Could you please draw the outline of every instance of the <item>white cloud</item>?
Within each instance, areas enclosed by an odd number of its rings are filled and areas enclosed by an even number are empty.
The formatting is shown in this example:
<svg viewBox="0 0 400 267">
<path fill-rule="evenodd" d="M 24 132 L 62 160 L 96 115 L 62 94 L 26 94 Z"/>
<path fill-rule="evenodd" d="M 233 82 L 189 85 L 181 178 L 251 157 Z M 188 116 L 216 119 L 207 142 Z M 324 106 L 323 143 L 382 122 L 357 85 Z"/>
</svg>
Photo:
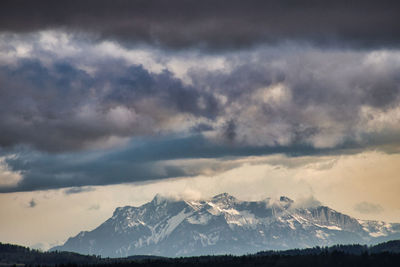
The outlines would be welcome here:
<svg viewBox="0 0 400 267">
<path fill-rule="evenodd" d="M 20 180 L 21 182 L 22 176 L 20 172 L 16 172 L 10 169 L 6 161 L 7 157 L 0 157 L 0 187 L 12 187 L 17 185 Z"/>
</svg>

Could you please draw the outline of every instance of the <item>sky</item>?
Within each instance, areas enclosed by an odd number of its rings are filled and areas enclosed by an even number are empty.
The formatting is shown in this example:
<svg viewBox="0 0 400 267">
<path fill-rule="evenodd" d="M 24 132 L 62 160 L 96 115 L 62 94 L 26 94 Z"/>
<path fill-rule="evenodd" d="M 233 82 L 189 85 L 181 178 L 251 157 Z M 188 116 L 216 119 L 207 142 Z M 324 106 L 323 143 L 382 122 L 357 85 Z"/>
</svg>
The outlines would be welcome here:
<svg viewBox="0 0 400 267">
<path fill-rule="evenodd" d="M 49 1 L 3 0 L 0 6 L 0 241 L 45 249 L 63 242 L 80 231 L 92 229 L 108 218 L 116 207 L 147 203 L 158 193 L 181 198 L 204 199 L 225 191 L 243 200 L 256 200 L 284 195 L 306 205 L 321 204 L 357 218 L 400 222 L 400 30 L 399 1 L 313 0 L 282 1 L 196 0 L 117 0 Z"/>
</svg>

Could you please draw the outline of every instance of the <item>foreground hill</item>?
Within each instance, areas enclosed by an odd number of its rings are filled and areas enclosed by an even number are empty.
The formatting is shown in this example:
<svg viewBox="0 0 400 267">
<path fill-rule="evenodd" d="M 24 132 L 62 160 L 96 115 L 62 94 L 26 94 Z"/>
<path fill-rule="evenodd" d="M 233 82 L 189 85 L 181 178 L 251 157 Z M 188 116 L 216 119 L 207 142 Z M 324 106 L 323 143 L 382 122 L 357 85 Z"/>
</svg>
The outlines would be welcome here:
<svg viewBox="0 0 400 267">
<path fill-rule="evenodd" d="M 182 258 L 166 258 L 151 256 L 133 256 L 125 258 L 103 258 L 92 256 L 85 256 L 74 253 L 58 252 L 41 252 L 23 247 L 19 246 L 0 243 L 0 266 L 28 265 L 33 266 L 88 267 L 125 267 L 138 266 L 142 267 L 153 266 L 216 266 L 220 267 L 227 266 L 310 266 L 386 266 L 400 266 L 400 240 L 396 241 L 391 241 L 374 246 L 369 247 L 364 245 L 340 245 L 323 248 L 319 247 L 304 249 L 298 249 L 282 251 L 265 251 L 250 255 L 242 256 L 206 256 Z"/>
<path fill-rule="evenodd" d="M 71 263 L 80 264 L 94 264 L 99 263 L 103 260 L 99 257 L 95 256 L 89 256 L 81 255 L 77 253 L 67 252 L 43 252 L 16 245 L 6 244 L 0 243 L 0 266 L 5 265 L 23 264 L 32 265 L 50 265 Z"/>
<path fill-rule="evenodd" d="M 275 200 L 268 198 L 262 201 L 241 201 L 228 194 L 224 193 L 207 200 L 193 201 L 167 199 L 158 195 L 150 202 L 138 207 L 127 206 L 116 209 L 112 217 L 92 231 L 85 231 L 67 240 L 65 244 L 52 249 L 57 250 L 99 255 L 106 257 L 125 257 L 131 255 L 156 255 L 169 257 L 186 256 L 228 254 L 239 255 L 249 253 L 255 253 L 262 250 L 283 250 L 295 248 L 304 248 L 316 246 L 331 246 L 337 244 L 372 244 L 393 239 L 400 239 L 400 224 L 395 224 L 373 221 L 361 221 L 324 206 L 306 207 L 299 207 L 290 199 L 285 197 Z"/>
</svg>

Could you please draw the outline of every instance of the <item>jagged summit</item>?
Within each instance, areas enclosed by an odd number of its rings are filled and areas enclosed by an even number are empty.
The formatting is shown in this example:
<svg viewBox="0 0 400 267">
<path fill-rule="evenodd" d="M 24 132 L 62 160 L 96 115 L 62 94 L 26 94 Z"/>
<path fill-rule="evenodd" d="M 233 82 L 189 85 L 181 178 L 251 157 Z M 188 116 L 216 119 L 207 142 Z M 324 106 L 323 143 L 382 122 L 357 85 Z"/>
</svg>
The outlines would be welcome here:
<svg viewBox="0 0 400 267">
<path fill-rule="evenodd" d="M 149 203 L 143 204 L 146 205 L 150 203 L 156 206 L 167 203 L 171 204 L 173 203 L 184 202 L 191 205 L 196 203 L 199 202 L 207 202 L 218 203 L 227 205 L 231 203 L 238 202 L 239 202 L 239 200 L 233 196 L 227 193 L 222 193 L 214 196 L 209 199 L 194 201 L 189 199 L 185 200 L 185 199 L 169 197 L 161 194 L 157 193 Z M 115 209 L 114 213 L 122 212 L 127 209 L 133 208 L 137 208 L 133 206 L 125 206 L 123 207 L 119 207 Z"/>
<path fill-rule="evenodd" d="M 222 193 L 206 200 L 186 200 L 170 198 L 157 194 L 153 200 L 138 207 L 125 206 L 116 209 L 112 217 L 92 231 L 82 232 L 76 236 L 71 238 L 62 246 L 53 248 L 53 250 L 63 250 L 76 252 L 84 254 L 94 254 L 106 257 L 123 257 L 133 255 L 189 256 L 194 255 L 217 254 L 241 254 L 252 253 L 263 250 L 272 250 L 354 243 L 369 243 L 380 242 L 400 237 L 400 224 L 392 224 L 381 222 L 361 221 L 324 206 L 304 207 L 300 208 L 293 205 L 294 201 L 284 196 L 277 198 L 267 198 L 261 201 L 242 201 L 226 193 Z"/>
<path fill-rule="evenodd" d="M 281 196 L 280 199 L 281 202 L 291 203 L 295 202 L 293 200 L 285 196 Z"/>
<path fill-rule="evenodd" d="M 213 197 L 212 196 L 211 202 L 216 203 L 220 203 L 225 205 L 229 205 L 239 201 L 233 196 L 226 193 L 222 193 L 217 195 Z"/>
<path fill-rule="evenodd" d="M 165 203 L 170 203 L 185 202 L 189 204 L 193 204 L 197 203 L 204 202 L 218 203 L 224 205 L 231 205 L 229 204 L 244 202 L 229 194 L 225 192 L 226 193 L 221 193 L 214 196 L 208 199 L 198 200 L 196 201 L 188 199 L 175 198 L 162 195 L 162 194 L 157 193 L 149 203 L 151 203 L 156 206 Z M 282 206 L 290 206 L 295 201 L 285 196 L 281 196 L 277 199 L 271 199 L 269 196 L 260 202 L 265 202 L 271 204 L 278 203 Z M 123 209 L 136 208 L 133 206 L 125 206 L 116 208 L 115 212 L 119 212 L 125 210 Z"/>
<path fill-rule="evenodd" d="M 286 209 L 291 207 L 291 206 L 294 202 L 293 200 L 285 196 L 281 196 L 279 199 L 279 200 L 283 206 L 285 209 L 286 207 Z"/>
<path fill-rule="evenodd" d="M 169 200 L 171 200 L 166 197 L 158 193 L 154 196 L 154 197 L 151 202 L 157 205 L 161 204 L 161 203 L 169 201 Z"/>
<path fill-rule="evenodd" d="M 157 206 L 161 204 L 166 202 L 171 203 L 181 202 L 183 201 L 191 204 L 199 202 L 205 202 L 218 203 L 228 205 L 234 203 L 238 203 L 243 202 L 234 196 L 230 194 L 225 192 L 226 193 L 221 193 L 214 196 L 208 199 L 199 200 L 195 201 L 189 199 L 175 198 L 166 196 L 158 193 L 153 198 L 150 202 Z M 271 199 L 269 196 L 260 202 L 265 202 L 271 204 L 279 202 L 282 205 L 289 205 L 295 202 L 293 200 L 285 196 L 281 196 L 277 199 Z M 119 207 L 114 211 L 121 211 L 130 208 L 135 208 L 132 206 L 125 206 L 123 207 Z"/>
<path fill-rule="evenodd" d="M 213 200 L 226 199 L 236 199 L 235 197 L 225 192 L 226 193 L 223 193 L 216 195 L 212 197 Z"/>
</svg>

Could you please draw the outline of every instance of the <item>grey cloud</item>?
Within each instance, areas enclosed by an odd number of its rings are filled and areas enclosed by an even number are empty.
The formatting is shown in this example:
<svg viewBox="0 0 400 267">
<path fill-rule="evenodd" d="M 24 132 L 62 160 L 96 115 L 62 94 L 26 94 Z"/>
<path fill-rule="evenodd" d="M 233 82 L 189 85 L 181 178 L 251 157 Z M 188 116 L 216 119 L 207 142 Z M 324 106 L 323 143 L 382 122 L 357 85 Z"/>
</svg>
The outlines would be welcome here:
<svg viewBox="0 0 400 267">
<path fill-rule="evenodd" d="M 29 204 L 29 208 L 33 208 L 37 206 L 37 202 L 33 199 L 29 202 L 28 206 Z"/>
<path fill-rule="evenodd" d="M 324 51 L 304 48 L 299 51 L 296 47 L 292 50 L 283 48 L 250 52 L 232 59 L 233 69 L 230 73 L 217 73 L 191 72 L 195 86 L 216 88 L 218 92 L 227 98 L 226 104 L 221 108 L 225 119 L 234 118 L 234 135 L 236 143 L 255 145 L 286 145 L 307 143 L 317 147 L 332 147 L 351 142 L 378 142 L 385 140 L 386 131 L 400 131 L 394 125 L 375 131 L 369 125 L 374 115 L 368 116 L 362 112 L 367 108 L 384 113 L 398 107 L 400 102 L 400 82 L 398 74 L 400 70 L 400 60 L 389 51 L 363 52 L 352 52 L 336 50 Z M 220 127 L 221 134 L 229 141 L 233 135 L 226 135 L 229 123 Z"/>
<path fill-rule="evenodd" d="M 43 54 L 33 51 L 31 60 L 16 60 L 13 64 L 0 66 L 0 145 L 5 153 L 16 154 L 5 161 L 11 170 L 21 172 L 23 179 L 16 187 L 0 188 L 1 192 L 38 190 L 124 183 L 204 174 L 204 168 L 170 162 L 177 159 L 218 158 L 283 153 L 289 156 L 344 153 L 377 145 L 391 147 L 400 142 L 398 124 L 391 115 L 382 120 L 381 116 L 399 106 L 399 85 L 400 61 L 396 51 L 387 50 L 367 51 L 344 51 L 336 49 L 321 49 L 293 44 L 288 46 L 258 48 L 235 53 L 217 54 L 225 59 L 227 68 L 222 72 L 193 67 L 187 72 L 192 83 L 188 85 L 175 77 L 173 71 L 167 68 L 156 74 L 139 65 L 134 65 L 111 57 L 91 62 L 96 71 L 89 73 L 77 67 L 81 62 L 78 58 L 57 58 L 35 59 Z M 100 150 L 110 137 L 125 138 L 124 147 L 113 146 L 108 150 Z M 169 52 L 163 56 L 173 58 L 177 54 Z M 363 108 L 371 108 L 370 114 L 363 114 Z M 373 125 L 374 117 L 384 126 Z M 88 150 L 94 147 L 99 151 Z"/>
<path fill-rule="evenodd" d="M 191 114 L 196 117 L 214 118 L 218 112 L 218 103 L 210 93 L 199 91 L 192 87 L 184 85 L 167 70 L 159 74 L 150 73 L 141 66 L 117 64 L 110 62 L 109 66 L 103 66 L 94 77 L 68 63 L 58 62 L 45 66 L 39 60 L 20 60 L 13 66 L 0 66 L 0 81 L 2 85 L 0 89 L 0 146 L 7 147 L 23 144 L 30 145 L 37 149 L 49 151 L 57 151 L 76 150 L 88 148 L 94 142 L 106 142 L 108 138 L 113 137 L 121 138 L 166 132 L 175 130 L 168 127 L 168 122 L 178 115 Z M 198 99 L 202 100 L 201 106 Z"/>
<path fill-rule="evenodd" d="M 95 191 L 95 188 L 93 187 L 87 186 L 84 186 L 80 187 L 72 187 L 65 190 L 64 189 L 64 194 L 69 195 L 73 194 L 77 194 L 86 192 L 90 192 Z"/>
<path fill-rule="evenodd" d="M 399 18 L 400 4 L 393 0 L 374 1 L 370 0 L 327 0 L 323 1 L 313 0 L 289 1 L 271 0 L 267 1 L 259 0 L 242 1 L 210 0 L 201 1 L 191 0 L 158 1 L 122 0 L 111 1 L 103 0 L 66 1 L 62 2 L 47 0 L 32 1 L 26 0 L 4 0 L 0 6 L 0 32 L 25 32 L 59 28 L 79 32 L 89 33 L 93 39 L 111 38 L 127 43 L 144 43 L 171 48 L 202 47 L 218 49 L 247 47 L 261 43 L 273 44 L 281 41 L 292 40 L 302 41 L 322 45 L 330 45 L 366 47 L 398 47 L 400 41 Z"/>
<path fill-rule="evenodd" d="M 190 177 L 200 175 L 207 175 L 219 173 L 240 166 L 241 162 L 229 161 L 236 157 L 257 156 L 275 154 L 284 154 L 291 157 L 308 155 L 313 156 L 331 154 L 355 153 L 359 147 L 355 145 L 340 149 L 336 148 L 328 149 L 316 149 L 310 146 L 298 145 L 286 146 L 233 146 L 225 143 L 217 144 L 201 136 L 197 136 L 168 138 L 164 137 L 160 139 L 152 138 L 131 143 L 125 147 L 106 151 L 64 153 L 60 154 L 52 154 L 24 149 L 15 150 L 8 152 L 19 156 L 6 158 L 6 163 L 11 171 L 20 171 L 23 175 L 22 180 L 14 187 L 0 187 L 0 193 L 41 190 L 64 188 L 64 193 L 78 193 L 92 190 L 94 185 L 106 185 L 137 182 L 152 181 L 162 179 L 180 177 Z M 317 161 L 321 163 L 317 158 L 311 157 L 307 159 L 291 160 L 268 159 L 265 163 L 293 168 Z"/>
<path fill-rule="evenodd" d="M 215 130 L 213 126 L 211 124 L 203 123 L 199 123 L 197 124 L 190 129 L 191 132 L 196 133 L 206 132 L 208 131 Z"/>
<path fill-rule="evenodd" d="M 236 125 L 234 120 L 232 119 L 226 123 L 226 124 L 223 131 L 223 138 L 229 141 L 230 142 L 234 142 L 234 140 L 236 136 Z"/>
<path fill-rule="evenodd" d="M 385 210 L 378 204 L 376 204 L 368 202 L 360 202 L 354 206 L 354 210 L 361 213 L 366 214 L 375 214 L 383 212 Z"/>
<path fill-rule="evenodd" d="M 224 158 L 281 153 L 289 155 L 311 155 L 323 152 L 308 146 L 274 147 L 262 147 L 234 146 L 223 144 L 218 144 L 211 142 L 200 135 L 187 137 L 163 138 L 162 139 L 152 138 L 131 143 L 125 147 L 109 151 L 83 152 L 52 154 L 24 149 L 15 150 L 8 152 L 19 156 L 15 157 L 7 157 L 6 162 L 10 170 L 23 172 L 23 179 L 14 187 L 6 187 L 0 188 L 0 192 L 8 192 L 42 190 L 72 187 L 65 190 L 64 193 L 75 193 L 86 190 L 92 186 L 148 181 L 177 177 L 188 177 L 210 173 L 210 169 L 215 173 L 233 168 L 239 165 L 224 162 Z M 212 161 L 204 162 L 205 158 Z M 184 163 L 183 159 L 189 161 Z"/>
<path fill-rule="evenodd" d="M 79 55 L 74 58 L 45 60 L 46 64 L 39 60 L 18 60 L 10 65 L 0 67 L 0 80 L 3 85 L 0 89 L 0 126 L 3 130 L 0 134 L 0 146 L 8 148 L 19 145 L 29 145 L 42 151 L 58 152 L 84 150 L 89 148 L 106 147 L 107 142 L 128 142 L 130 138 L 152 135 L 161 137 L 173 134 L 203 134 L 213 141 L 236 145 L 268 147 L 311 146 L 318 148 L 329 148 L 358 144 L 365 147 L 374 144 L 384 145 L 398 141 L 399 128 L 389 124 L 380 128 L 370 124 L 376 114 L 384 113 L 399 106 L 400 80 L 399 81 L 400 61 L 392 51 L 386 50 L 356 52 L 336 50 L 321 50 L 316 47 L 292 45 L 286 46 L 261 48 L 223 55 L 228 71 L 212 71 L 192 66 L 187 72 L 192 84 L 182 83 L 168 67 L 158 73 L 151 72 L 140 65 L 132 65 L 120 59 L 107 58 L 96 61 L 80 62 Z M 97 71 L 90 74 L 78 68 L 78 64 L 90 62 Z M 171 53 L 164 56 L 173 58 L 177 54 Z M 371 109 L 370 114 L 365 113 L 365 108 Z M 41 52 L 34 50 L 33 57 Z"/>
<path fill-rule="evenodd" d="M 100 209 L 100 205 L 98 204 L 93 204 L 95 205 L 91 205 L 88 209 L 89 211 L 98 210 Z"/>
</svg>

